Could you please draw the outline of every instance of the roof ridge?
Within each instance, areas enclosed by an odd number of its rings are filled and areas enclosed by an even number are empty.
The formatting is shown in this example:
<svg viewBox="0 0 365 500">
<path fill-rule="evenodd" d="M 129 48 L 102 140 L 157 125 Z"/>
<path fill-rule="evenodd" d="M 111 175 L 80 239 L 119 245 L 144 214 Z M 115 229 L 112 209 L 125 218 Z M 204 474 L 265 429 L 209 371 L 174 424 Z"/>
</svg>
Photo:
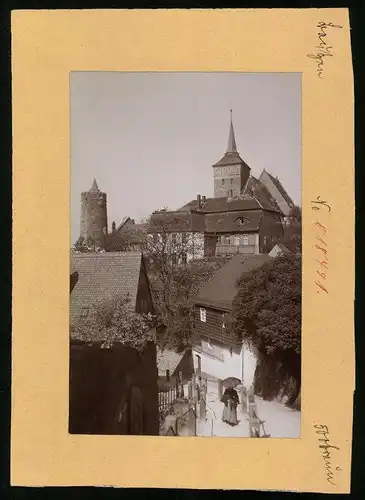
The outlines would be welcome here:
<svg viewBox="0 0 365 500">
<path fill-rule="evenodd" d="M 132 255 L 136 256 L 137 255 L 142 255 L 143 251 L 126 251 L 116 252 L 118 251 L 112 252 L 108 252 L 102 251 L 104 252 L 72 252 L 71 257 L 76 256 L 84 258 L 90 258 L 103 255 L 103 256 L 107 256 L 112 257 L 110 256 Z"/>
</svg>

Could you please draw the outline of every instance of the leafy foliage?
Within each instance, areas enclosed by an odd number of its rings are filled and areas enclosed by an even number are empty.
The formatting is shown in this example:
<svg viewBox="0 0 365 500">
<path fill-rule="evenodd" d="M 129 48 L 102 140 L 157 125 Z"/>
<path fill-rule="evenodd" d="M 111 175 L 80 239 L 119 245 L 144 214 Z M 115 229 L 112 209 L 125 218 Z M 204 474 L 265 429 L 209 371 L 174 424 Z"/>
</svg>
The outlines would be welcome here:
<svg viewBox="0 0 365 500">
<path fill-rule="evenodd" d="M 241 277 L 238 282 L 238 292 L 233 305 L 234 328 L 237 334 L 254 348 L 259 353 L 260 363 L 275 364 L 276 377 L 280 375 L 281 380 L 287 375 L 296 379 L 298 391 L 300 389 L 301 353 L 301 256 L 292 254 L 280 256 L 270 261 L 261 267 L 250 272 Z"/>
<path fill-rule="evenodd" d="M 152 328 L 155 324 L 154 318 L 149 314 L 140 314 L 135 312 L 131 309 L 129 299 L 118 297 L 111 300 L 97 302 L 89 313 L 87 319 L 72 327 L 70 337 L 87 342 L 101 342 L 103 348 L 108 348 L 118 342 L 136 349 L 141 352 L 147 343 L 154 340 L 152 332 Z"/>
<path fill-rule="evenodd" d="M 146 244 L 146 236 L 145 232 L 141 229 L 141 225 L 137 225 L 133 223 L 129 224 L 124 227 L 118 232 L 113 232 L 108 235 L 106 242 L 106 252 L 112 252 L 137 251 L 145 248 Z"/>
<path fill-rule="evenodd" d="M 302 219 L 301 210 L 299 206 L 294 206 L 290 211 L 287 222 L 284 226 L 284 234 L 281 242 L 293 253 L 301 253 L 302 229 Z"/>
<path fill-rule="evenodd" d="M 85 239 L 81 236 L 75 243 L 73 248 L 72 250 L 73 252 L 82 253 L 89 253 L 98 252 L 102 251 L 101 247 L 97 245 L 95 241 L 90 238 Z"/>
</svg>

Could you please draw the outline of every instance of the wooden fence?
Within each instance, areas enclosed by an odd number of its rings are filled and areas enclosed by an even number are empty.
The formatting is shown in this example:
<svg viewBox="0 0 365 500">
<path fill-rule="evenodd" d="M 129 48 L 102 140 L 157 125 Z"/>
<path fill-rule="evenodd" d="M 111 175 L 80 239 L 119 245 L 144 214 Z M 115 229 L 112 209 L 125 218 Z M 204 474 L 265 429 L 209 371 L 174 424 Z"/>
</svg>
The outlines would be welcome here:
<svg viewBox="0 0 365 500">
<path fill-rule="evenodd" d="M 162 410 L 167 408 L 176 400 L 178 392 L 177 387 L 173 387 L 161 390 L 158 394 L 158 398 L 159 410 Z"/>
</svg>

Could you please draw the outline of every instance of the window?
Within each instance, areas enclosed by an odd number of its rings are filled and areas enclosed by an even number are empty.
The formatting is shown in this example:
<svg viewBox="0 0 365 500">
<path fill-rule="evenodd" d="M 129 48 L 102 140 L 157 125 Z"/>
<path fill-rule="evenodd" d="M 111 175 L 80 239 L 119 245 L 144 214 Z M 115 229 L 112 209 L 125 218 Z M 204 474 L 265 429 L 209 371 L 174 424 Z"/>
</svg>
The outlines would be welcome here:
<svg viewBox="0 0 365 500">
<path fill-rule="evenodd" d="M 222 187 L 224 185 L 225 181 L 225 179 L 222 179 L 221 184 L 222 182 Z"/>
<path fill-rule="evenodd" d="M 222 327 L 224 330 L 226 326 L 225 323 L 225 315 L 226 314 L 222 313 Z"/>
<path fill-rule="evenodd" d="M 249 242 L 248 236 L 247 235 L 243 235 L 245 236 L 242 236 L 242 245 L 244 246 L 248 246 Z"/>
<path fill-rule="evenodd" d="M 267 236 L 264 236 L 264 240 L 263 238 L 264 244 L 267 244 Z"/>
<path fill-rule="evenodd" d="M 206 322 L 206 309 L 202 308 L 200 308 L 200 321 L 202 322 Z"/>
<path fill-rule="evenodd" d="M 187 241 L 187 235 L 186 233 L 182 233 L 181 238 L 182 245 L 183 243 L 184 245 Z"/>
<path fill-rule="evenodd" d="M 217 243 L 220 244 L 222 243 L 222 238 L 219 234 L 217 237 Z"/>
<path fill-rule="evenodd" d="M 238 235 L 234 237 L 234 242 L 235 246 L 238 246 L 239 244 L 239 237 Z"/>
<path fill-rule="evenodd" d="M 172 264 L 175 265 L 177 264 L 177 257 L 175 253 L 173 254 L 172 255 Z"/>
<path fill-rule="evenodd" d="M 171 237 L 173 245 L 174 244 L 177 242 L 177 235 L 176 233 L 172 233 Z"/>
<path fill-rule="evenodd" d="M 187 262 L 187 256 L 186 252 L 183 252 L 182 255 L 181 259 L 183 264 L 186 264 Z"/>
<path fill-rule="evenodd" d="M 230 179 L 230 184 L 233 185 L 233 178 Z"/>
</svg>

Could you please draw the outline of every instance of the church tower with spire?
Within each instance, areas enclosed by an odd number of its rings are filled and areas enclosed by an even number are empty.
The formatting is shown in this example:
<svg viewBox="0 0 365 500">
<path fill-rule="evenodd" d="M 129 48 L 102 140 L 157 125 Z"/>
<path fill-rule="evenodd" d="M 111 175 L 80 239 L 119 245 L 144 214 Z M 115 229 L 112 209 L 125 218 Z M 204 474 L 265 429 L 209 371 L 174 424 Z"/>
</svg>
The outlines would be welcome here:
<svg viewBox="0 0 365 500">
<path fill-rule="evenodd" d="M 218 162 L 213 165 L 214 177 L 214 197 L 217 198 L 226 197 L 230 198 L 238 196 L 243 193 L 250 176 L 250 168 L 242 159 L 239 155 L 237 148 L 232 118 L 232 110 L 231 110 L 229 135 L 227 151 L 223 157 Z"/>
<path fill-rule="evenodd" d="M 81 193 L 81 213 L 80 236 L 85 240 L 91 240 L 104 249 L 107 233 L 108 224 L 107 221 L 107 197 L 106 193 L 101 192 L 98 186 L 95 177 L 89 191 Z"/>
</svg>

